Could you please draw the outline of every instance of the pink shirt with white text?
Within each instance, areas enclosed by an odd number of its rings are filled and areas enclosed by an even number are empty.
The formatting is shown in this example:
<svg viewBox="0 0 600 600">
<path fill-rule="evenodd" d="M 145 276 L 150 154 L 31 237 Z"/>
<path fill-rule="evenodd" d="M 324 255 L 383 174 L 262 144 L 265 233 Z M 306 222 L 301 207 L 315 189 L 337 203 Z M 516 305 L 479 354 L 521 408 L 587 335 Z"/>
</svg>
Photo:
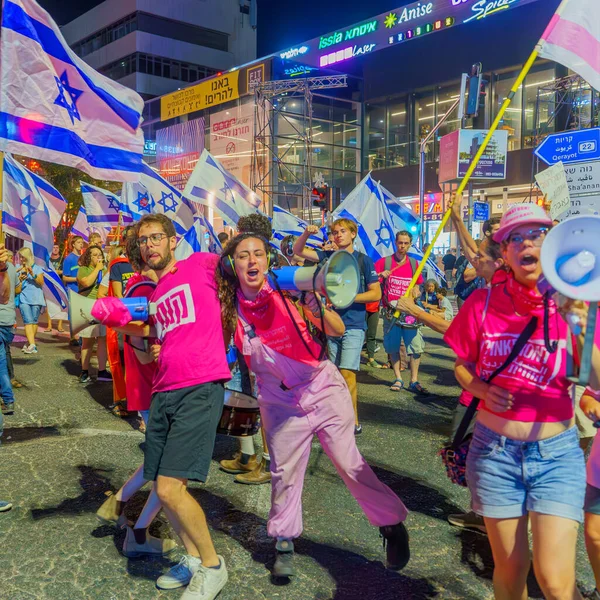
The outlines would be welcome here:
<svg viewBox="0 0 600 600">
<path fill-rule="evenodd" d="M 188 259 L 177 262 L 173 270 L 161 278 L 151 298 L 157 307 L 154 323 L 161 346 L 153 388 L 153 393 L 189 387 L 215 381 L 226 381 L 231 378 L 226 358 L 215 272 L 219 258 L 212 253 L 193 253 Z"/>
</svg>

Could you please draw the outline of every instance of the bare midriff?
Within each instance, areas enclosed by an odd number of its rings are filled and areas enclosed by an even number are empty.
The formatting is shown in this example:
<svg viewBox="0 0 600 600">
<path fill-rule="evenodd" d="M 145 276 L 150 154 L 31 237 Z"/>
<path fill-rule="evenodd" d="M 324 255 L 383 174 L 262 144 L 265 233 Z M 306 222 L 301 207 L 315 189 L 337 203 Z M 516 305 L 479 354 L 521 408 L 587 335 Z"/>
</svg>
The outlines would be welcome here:
<svg viewBox="0 0 600 600">
<path fill-rule="evenodd" d="M 480 410 L 477 417 L 478 422 L 500 435 L 518 441 L 539 441 L 553 437 L 573 427 L 575 423 L 575 417 L 565 421 L 553 422 L 526 422 L 509 420 L 485 410 Z"/>
</svg>

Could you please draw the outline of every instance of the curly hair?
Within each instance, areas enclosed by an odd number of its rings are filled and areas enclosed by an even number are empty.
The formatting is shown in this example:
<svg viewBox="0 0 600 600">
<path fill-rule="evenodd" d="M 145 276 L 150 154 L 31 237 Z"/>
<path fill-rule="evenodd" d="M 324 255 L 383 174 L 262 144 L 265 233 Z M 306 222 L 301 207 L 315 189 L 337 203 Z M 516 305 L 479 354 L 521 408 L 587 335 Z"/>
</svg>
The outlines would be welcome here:
<svg viewBox="0 0 600 600">
<path fill-rule="evenodd" d="M 91 251 L 94 249 L 98 249 L 102 256 L 103 262 L 105 259 L 105 257 L 101 247 L 97 245 L 89 245 L 79 259 L 78 264 L 82 267 L 89 267 L 91 263 Z"/>
<path fill-rule="evenodd" d="M 238 221 L 237 226 L 237 230 L 239 234 L 254 233 L 265 239 L 271 241 L 273 234 L 273 232 L 271 223 L 266 215 L 256 213 L 241 217 Z"/>
<path fill-rule="evenodd" d="M 143 270 L 144 264 L 141 254 L 140 249 L 137 243 L 137 235 L 129 235 L 125 240 L 125 251 L 132 268 L 135 272 L 139 273 Z"/>
<path fill-rule="evenodd" d="M 221 266 L 224 259 L 233 259 L 238 246 L 242 241 L 252 238 L 260 240 L 264 244 L 265 252 L 269 253 L 269 246 L 267 240 L 258 233 L 250 232 L 239 234 L 230 239 L 223 252 L 216 270 L 216 279 L 218 287 L 218 296 L 221 306 L 221 316 L 223 328 L 233 334 L 237 325 L 237 302 L 236 298 L 239 287 L 239 280 L 235 275 L 231 276 L 224 271 Z"/>
</svg>

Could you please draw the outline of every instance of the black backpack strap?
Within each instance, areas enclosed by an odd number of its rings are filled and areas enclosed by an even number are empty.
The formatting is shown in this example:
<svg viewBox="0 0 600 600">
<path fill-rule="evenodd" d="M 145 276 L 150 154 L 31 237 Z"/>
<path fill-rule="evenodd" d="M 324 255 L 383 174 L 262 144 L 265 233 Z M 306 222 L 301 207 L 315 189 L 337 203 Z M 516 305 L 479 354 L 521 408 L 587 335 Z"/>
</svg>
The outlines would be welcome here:
<svg viewBox="0 0 600 600">
<path fill-rule="evenodd" d="M 538 324 L 538 319 L 534 315 L 529 322 L 518 338 L 509 355 L 503 364 L 495 370 L 485 382 L 489 383 L 513 362 L 531 337 L 536 329 Z M 474 397 L 468 407 L 458 428 L 452 443 L 452 448 L 456 451 L 463 441 L 467 430 L 476 412 L 480 399 Z"/>
</svg>

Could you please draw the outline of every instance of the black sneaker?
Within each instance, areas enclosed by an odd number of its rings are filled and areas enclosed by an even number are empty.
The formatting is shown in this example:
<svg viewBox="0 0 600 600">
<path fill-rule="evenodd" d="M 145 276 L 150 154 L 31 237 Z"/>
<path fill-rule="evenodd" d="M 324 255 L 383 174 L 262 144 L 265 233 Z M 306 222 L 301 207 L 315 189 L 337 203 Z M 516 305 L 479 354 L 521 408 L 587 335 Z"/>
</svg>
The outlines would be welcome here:
<svg viewBox="0 0 600 600">
<path fill-rule="evenodd" d="M 386 550 L 387 568 L 398 571 L 402 570 L 408 563 L 410 559 L 409 537 L 407 529 L 402 522 L 392 526 L 379 527 L 383 540 L 383 545 Z"/>
<path fill-rule="evenodd" d="M 97 381 L 110 382 L 114 381 L 110 372 L 106 370 L 100 370 L 102 371 L 98 371 L 97 377 Z"/>
<path fill-rule="evenodd" d="M 463 514 L 454 514 L 448 516 L 448 522 L 452 525 L 460 528 L 477 530 L 483 533 L 487 533 L 483 517 L 479 516 L 474 511 L 470 511 Z"/>
<path fill-rule="evenodd" d="M 79 347 L 79 345 L 80 345 L 78 340 L 74 338 L 72 338 L 69 342 L 69 346 L 74 347 Z"/>
<path fill-rule="evenodd" d="M 295 575 L 295 571 L 293 563 L 294 551 L 293 542 L 289 541 L 280 542 L 278 541 L 276 545 L 276 558 L 273 570 L 273 577 L 288 578 Z"/>
<path fill-rule="evenodd" d="M 12 403 L 3 404 L 2 407 L 2 414 L 5 415 L 13 415 L 14 413 L 14 402 L 10 402 Z"/>
<path fill-rule="evenodd" d="M 81 375 L 79 377 L 79 383 L 86 384 L 91 382 L 92 380 L 88 372 L 89 371 L 82 371 Z"/>
<path fill-rule="evenodd" d="M 355 436 L 358 435 L 362 434 L 362 426 L 360 423 L 359 425 L 355 425 L 354 432 Z"/>
</svg>

